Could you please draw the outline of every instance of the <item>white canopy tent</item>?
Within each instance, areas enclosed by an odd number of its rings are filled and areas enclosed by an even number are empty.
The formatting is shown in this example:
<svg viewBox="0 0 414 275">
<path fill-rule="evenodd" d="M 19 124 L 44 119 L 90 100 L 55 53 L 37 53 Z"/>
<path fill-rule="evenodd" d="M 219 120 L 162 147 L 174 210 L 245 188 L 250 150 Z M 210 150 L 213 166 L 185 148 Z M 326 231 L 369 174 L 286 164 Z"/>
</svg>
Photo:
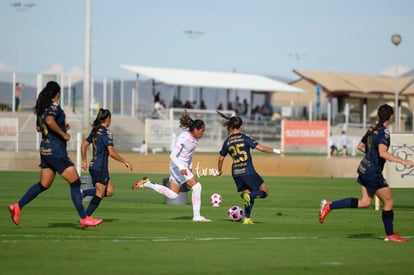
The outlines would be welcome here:
<svg viewBox="0 0 414 275">
<path fill-rule="evenodd" d="M 121 68 L 131 71 L 139 75 L 143 75 L 170 85 L 197 87 L 205 87 L 229 89 L 242 89 L 261 92 L 267 92 L 304 93 L 305 91 L 301 89 L 263 76 L 250 74 L 225 72 L 217 72 L 193 70 L 189 70 L 165 68 L 161 68 L 126 65 L 121 65 Z"/>
</svg>

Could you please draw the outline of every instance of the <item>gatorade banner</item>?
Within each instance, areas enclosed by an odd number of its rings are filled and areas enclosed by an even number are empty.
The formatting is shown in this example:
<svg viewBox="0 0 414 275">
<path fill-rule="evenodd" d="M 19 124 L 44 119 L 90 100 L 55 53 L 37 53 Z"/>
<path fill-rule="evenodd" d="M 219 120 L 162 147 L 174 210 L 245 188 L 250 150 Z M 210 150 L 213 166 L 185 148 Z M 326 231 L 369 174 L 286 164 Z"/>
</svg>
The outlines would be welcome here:
<svg viewBox="0 0 414 275">
<path fill-rule="evenodd" d="M 328 121 L 305 121 L 283 120 L 282 123 L 282 140 L 283 146 L 328 146 L 329 135 L 328 130 Z"/>
<path fill-rule="evenodd" d="M 387 162 L 384 170 L 387 183 L 392 187 L 414 187 L 414 168 L 407 168 L 400 164 L 393 162 Z M 408 159 L 414 161 L 414 134 L 399 134 L 395 133 L 391 135 L 391 145 L 389 149 L 389 152 L 403 159 Z"/>
</svg>

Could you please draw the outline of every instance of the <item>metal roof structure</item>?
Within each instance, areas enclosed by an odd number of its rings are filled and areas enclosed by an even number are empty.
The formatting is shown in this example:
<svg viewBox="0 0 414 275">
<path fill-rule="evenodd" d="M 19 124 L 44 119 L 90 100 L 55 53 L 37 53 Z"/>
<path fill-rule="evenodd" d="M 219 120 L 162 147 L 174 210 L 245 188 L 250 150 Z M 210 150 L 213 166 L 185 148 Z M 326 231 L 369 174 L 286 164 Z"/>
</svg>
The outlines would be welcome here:
<svg viewBox="0 0 414 275">
<path fill-rule="evenodd" d="M 351 94 L 356 97 L 365 97 L 369 94 L 377 96 L 379 94 L 395 95 L 396 79 L 392 77 L 380 76 L 374 76 L 362 74 L 340 73 L 325 72 L 305 71 L 299 71 L 295 70 L 293 71 L 303 79 L 306 79 L 314 83 L 318 83 L 323 86 L 324 89 L 334 94 L 339 93 L 346 93 Z M 410 95 L 414 94 L 414 77 L 398 77 L 398 93 L 401 95 Z"/>
<path fill-rule="evenodd" d="M 229 89 L 241 89 L 262 92 L 273 92 L 296 93 L 303 93 L 306 91 L 288 84 L 259 75 L 227 72 L 218 72 L 194 70 L 190 70 L 166 68 L 146 67 L 142 66 L 124 65 L 120 65 L 120 68 L 133 72 L 139 76 L 142 75 L 170 85 L 196 87 L 205 87 Z"/>
</svg>

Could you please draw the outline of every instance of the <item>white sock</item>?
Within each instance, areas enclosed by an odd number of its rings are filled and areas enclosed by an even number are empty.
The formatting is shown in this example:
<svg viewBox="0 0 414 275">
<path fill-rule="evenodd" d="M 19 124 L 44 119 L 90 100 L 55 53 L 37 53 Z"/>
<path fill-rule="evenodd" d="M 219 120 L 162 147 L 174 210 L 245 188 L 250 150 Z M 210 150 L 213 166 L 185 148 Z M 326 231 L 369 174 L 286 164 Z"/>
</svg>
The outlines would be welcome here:
<svg viewBox="0 0 414 275">
<path fill-rule="evenodd" d="M 202 187 L 200 183 L 198 181 L 192 188 L 192 199 L 193 213 L 193 217 L 196 218 L 202 216 L 200 215 L 201 201 L 201 195 Z"/>
<path fill-rule="evenodd" d="M 176 199 L 178 196 L 178 194 L 173 191 L 165 186 L 159 184 L 155 184 L 149 181 L 143 184 L 145 185 L 142 186 L 152 189 L 158 193 L 163 195 L 170 199 Z"/>
</svg>

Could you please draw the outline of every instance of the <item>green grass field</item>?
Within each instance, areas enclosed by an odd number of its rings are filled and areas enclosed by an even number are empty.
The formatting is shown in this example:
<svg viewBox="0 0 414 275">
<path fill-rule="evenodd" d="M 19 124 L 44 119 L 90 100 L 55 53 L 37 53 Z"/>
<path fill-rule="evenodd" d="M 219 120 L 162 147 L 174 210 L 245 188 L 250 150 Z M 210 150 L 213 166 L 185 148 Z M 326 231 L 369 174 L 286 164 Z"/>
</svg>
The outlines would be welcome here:
<svg viewBox="0 0 414 275">
<path fill-rule="evenodd" d="M 69 186 L 58 176 L 51 189 L 42 194 L 23 209 L 19 226 L 14 226 L 6 206 L 18 200 L 31 184 L 39 179 L 39 173 L 25 172 L 0 172 L 0 267 L 3 274 L 211 274 L 412 274 L 414 267 L 414 189 L 393 189 L 395 204 L 395 227 L 401 235 L 412 239 L 406 243 L 392 243 L 382 241 L 384 232 L 381 220 L 381 212 L 370 209 L 337 210 L 330 214 L 322 226 L 318 221 L 319 201 L 325 197 L 331 200 L 352 196 L 359 196 L 359 188 L 354 179 L 264 177 L 270 189 L 270 197 L 256 200 L 252 216 L 255 225 L 247 225 L 228 221 L 226 215 L 228 207 L 242 204 L 231 177 L 202 177 L 203 192 L 202 215 L 212 219 L 212 223 L 192 223 L 192 205 L 166 205 L 165 198 L 149 189 L 131 190 L 131 186 L 138 176 L 134 174 L 112 174 L 115 191 L 114 197 L 104 199 L 94 216 L 104 219 L 104 223 L 97 227 L 80 230 L 77 214 L 70 199 Z M 212 207 L 208 198 L 214 192 L 224 196 L 220 207 Z M 152 180 L 159 182 L 168 175 L 149 175 Z"/>
</svg>

